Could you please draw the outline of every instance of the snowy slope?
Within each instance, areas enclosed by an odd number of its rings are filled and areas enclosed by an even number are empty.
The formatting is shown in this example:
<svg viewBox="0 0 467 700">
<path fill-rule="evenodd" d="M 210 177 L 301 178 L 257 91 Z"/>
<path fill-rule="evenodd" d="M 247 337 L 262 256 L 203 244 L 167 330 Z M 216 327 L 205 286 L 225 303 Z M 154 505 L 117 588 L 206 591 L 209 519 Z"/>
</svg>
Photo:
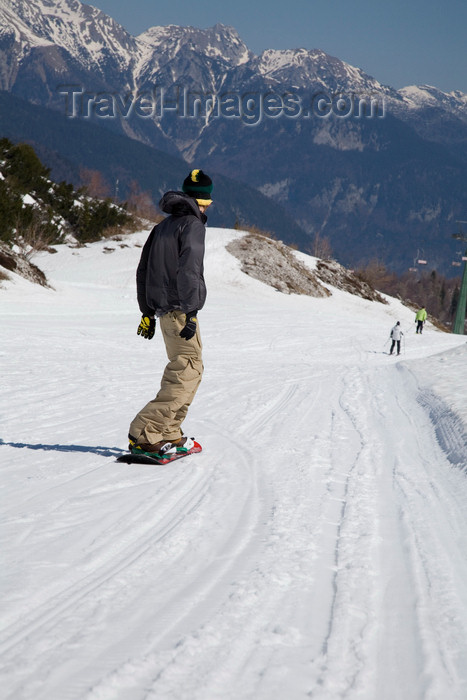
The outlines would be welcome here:
<svg viewBox="0 0 467 700">
<path fill-rule="evenodd" d="M 328 300 L 285 295 L 245 276 L 224 245 L 239 232 L 209 229 L 206 260 L 208 303 L 199 316 L 205 348 L 205 375 L 184 427 L 201 441 L 205 451 L 171 466 L 158 468 L 118 465 L 113 458 L 125 449 L 128 423 L 143 403 L 154 394 L 165 359 L 159 332 L 150 344 L 136 336 L 135 269 L 146 234 L 37 257 L 56 291 L 39 288 L 17 278 L 0 290 L 2 380 L 0 466 L 2 483 L 1 572 L 0 696 L 7 700 L 335 700 L 339 698 L 365 700 L 460 700 L 467 696 L 467 498 L 465 430 L 465 337 L 441 334 L 428 325 L 422 337 L 414 334 L 413 314 L 393 300 L 387 307 L 335 291 Z M 385 342 L 396 319 L 407 332 L 403 358 L 387 357 Z M 441 417 L 442 431 L 431 420 Z"/>
</svg>

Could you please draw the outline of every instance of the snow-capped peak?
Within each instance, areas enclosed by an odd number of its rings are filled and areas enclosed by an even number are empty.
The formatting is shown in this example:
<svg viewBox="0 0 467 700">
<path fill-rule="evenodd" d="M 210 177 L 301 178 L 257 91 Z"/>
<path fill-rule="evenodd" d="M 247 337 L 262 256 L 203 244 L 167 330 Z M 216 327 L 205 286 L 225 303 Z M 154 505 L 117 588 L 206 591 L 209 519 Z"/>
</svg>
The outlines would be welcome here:
<svg viewBox="0 0 467 700">
<path fill-rule="evenodd" d="M 465 113 L 467 105 L 467 95 L 457 90 L 446 93 L 433 86 L 427 85 L 417 86 L 413 85 L 402 88 L 398 92 L 402 97 L 407 106 L 412 109 L 421 109 L 427 107 L 441 107 L 465 117 Z"/>
<path fill-rule="evenodd" d="M 0 0 L 0 33 L 9 36 L 9 44 L 14 47 L 14 52 L 20 61 L 36 47 L 57 47 L 64 50 L 76 60 L 77 64 L 107 78 L 111 72 L 122 82 L 136 86 L 141 78 L 146 79 L 162 66 L 182 52 L 194 51 L 207 59 L 215 60 L 227 69 L 236 67 L 250 60 L 253 55 L 242 41 L 234 28 L 218 24 L 208 29 L 174 26 L 152 27 L 137 37 L 133 37 L 118 23 L 99 9 L 75 0 L 11 0 Z"/>
<path fill-rule="evenodd" d="M 241 65 L 249 60 L 252 55 L 234 28 L 225 26 L 221 24 L 217 24 L 209 29 L 201 29 L 193 27 L 183 27 L 171 25 L 163 27 L 159 26 L 152 27 L 138 36 L 137 40 L 156 51 L 172 57 L 182 48 L 192 47 L 206 56 L 219 59 L 233 66 Z"/>
<path fill-rule="evenodd" d="M 270 49 L 265 51 L 258 57 L 256 67 L 259 73 L 265 77 L 271 79 L 281 81 L 287 76 L 288 80 L 292 79 L 295 84 L 302 87 L 309 87 L 310 83 L 317 83 L 339 89 L 363 89 L 387 93 L 388 89 L 372 77 L 366 74 L 362 70 L 351 65 L 318 49 L 307 50 L 303 48 L 282 50 Z"/>
<path fill-rule="evenodd" d="M 54 45 L 65 50 L 84 65 L 98 65 L 102 56 L 111 53 L 120 65 L 130 62 L 131 53 L 135 48 L 135 40 L 121 25 L 97 8 L 82 3 L 77 0 L 27 0 L 0 0 L 0 21 L 14 31 L 21 44 L 21 53 L 26 54 L 32 47 Z"/>
</svg>

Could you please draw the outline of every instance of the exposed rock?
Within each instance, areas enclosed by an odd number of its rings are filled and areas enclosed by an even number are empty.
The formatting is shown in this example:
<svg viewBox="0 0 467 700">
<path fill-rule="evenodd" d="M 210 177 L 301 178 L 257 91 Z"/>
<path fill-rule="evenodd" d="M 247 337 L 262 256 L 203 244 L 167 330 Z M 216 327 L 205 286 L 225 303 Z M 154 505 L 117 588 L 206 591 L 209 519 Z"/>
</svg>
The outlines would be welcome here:
<svg viewBox="0 0 467 700">
<path fill-rule="evenodd" d="M 240 260 L 242 264 L 242 271 L 254 278 L 271 286 L 281 292 L 288 294 L 303 294 L 315 297 L 326 297 L 332 294 L 321 282 L 339 289 L 372 301 L 387 303 L 385 299 L 365 281 L 333 260 L 317 260 L 316 270 L 311 270 L 298 260 L 294 254 L 292 249 L 280 242 L 258 233 L 248 233 L 242 238 L 233 240 L 228 244 L 227 249 L 230 253 Z"/>
<path fill-rule="evenodd" d="M 242 271 L 254 278 L 271 286 L 281 292 L 288 294 L 294 293 L 318 297 L 325 297 L 330 296 L 330 292 L 322 285 L 314 272 L 310 270 L 297 259 L 290 248 L 280 242 L 256 233 L 248 233 L 242 238 L 233 240 L 228 244 L 227 250 L 242 262 Z"/>
<path fill-rule="evenodd" d="M 333 286 L 339 289 L 372 301 L 375 301 L 386 304 L 387 302 L 373 287 L 357 275 L 345 268 L 334 260 L 318 260 L 316 271 L 317 277 L 324 282 Z"/>
<path fill-rule="evenodd" d="M 24 255 L 13 251 L 6 245 L 0 243 L 0 268 L 17 274 L 32 282 L 37 283 L 45 287 L 49 287 L 45 274 Z"/>
</svg>

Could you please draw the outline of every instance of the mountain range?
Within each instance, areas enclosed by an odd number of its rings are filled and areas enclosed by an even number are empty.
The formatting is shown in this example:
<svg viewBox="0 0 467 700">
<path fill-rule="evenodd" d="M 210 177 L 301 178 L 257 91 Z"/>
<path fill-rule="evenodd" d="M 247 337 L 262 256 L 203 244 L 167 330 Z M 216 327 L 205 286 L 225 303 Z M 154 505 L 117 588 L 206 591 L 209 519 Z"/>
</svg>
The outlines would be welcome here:
<svg viewBox="0 0 467 700">
<path fill-rule="evenodd" d="M 422 257 L 432 267 L 450 275 L 458 245 L 450 238 L 457 230 L 456 220 L 467 219 L 467 96 L 459 92 L 445 93 L 431 86 L 410 86 L 398 91 L 319 49 L 266 50 L 258 57 L 251 52 L 234 29 L 219 24 L 207 30 L 178 26 L 152 27 L 136 38 L 98 9 L 75 0 L 0 0 L 0 86 L 2 93 L 1 135 L 32 141 L 58 165 L 62 158 L 75 171 L 93 162 L 113 182 L 118 171 L 123 193 L 134 178 L 156 196 L 174 173 L 178 176 L 192 165 L 225 177 L 216 193 L 215 224 L 233 225 L 233 218 L 258 226 L 261 222 L 285 242 L 311 249 L 317 239 L 328 239 L 338 261 L 351 266 L 375 257 L 400 272 Z M 18 127 L 17 111 L 33 108 L 35 112 Z M 59 120 L 61 137 L 55 139 L 49 123 Z M 127 156 L 117 162 L 121 149 Z"/>
</svg>

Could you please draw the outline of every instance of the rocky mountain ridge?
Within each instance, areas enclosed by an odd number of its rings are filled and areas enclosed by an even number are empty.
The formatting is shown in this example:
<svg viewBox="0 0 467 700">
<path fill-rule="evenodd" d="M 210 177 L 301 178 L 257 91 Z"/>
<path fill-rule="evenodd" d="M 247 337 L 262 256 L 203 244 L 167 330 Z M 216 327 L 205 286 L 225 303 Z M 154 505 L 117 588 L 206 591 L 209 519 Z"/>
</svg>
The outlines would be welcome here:
<svg viewBox="0 0 467 700">
<path fill-rule="evenodd" d="M 434 267 L 449 269 L 451 253 L 449 237 L 457 219 L 466 219 L 467 96 L 459 92 L 445 93 L 427 85 L 396 90 L 360 70 L 318 49 L 267 50 L 255 57 L 233 28 L 220 25 L 204 30 L 188 27 L 153 27 L 135 38 L 102 11 L 75 0 L 0 0 L 0 84 L 3 89 L 28 101 L 60 111 L 70 119 L 92 121 L 151 146 L 230 177 L 262 192 L 286 209 L 312 241 L 317 236 L 328 237 L 338 258 L 346 264 L 377 256 L 400 270 L 408 267 L 417 249 L 422 248 Z"/>
<path fill-rule="evenodd" d="M 69 59 L 82 69 L 93 70 L 93 81 L 98 74 L 114 90 L 139 90 L 151 79 L 156 83 L 165 67 L 182 58 L 192 64 L 196 55 L 208 63 L 215 61 L 217 72 L 209 82 L 219 90 L 226 81 L 226 73 L 242 68 L 240 76 L 243 82 L 247 74 L 258 75 L 274 84 L 293 89 L 322 87 L 329 91 L 361 93 L 367 91 L 385 98 L 397 114 L 432 107 L 457 116 L 467 122 L 467 95 L 459 91 L 446 93 L 432 86 L 410 86 L 397 90 L 383 84 L 360 69 L 327 54 L 323 50 L 298 48 L 284 50 L 268 49 L 256 57 L 248 48 L 234 28 L 218 24 L 208 29 L 170 25 L 166 27 L 154 26 L 135 37 L 109 16 L 91 5 L 72 0 L 0 0 L 0 41 L 14 49 L 10 58 L 16 69 L 8 77 L 4 76 L 1 87 L 6 90 L 12 90 L 17 82 L 22 65 L 29 60 L 36 50 L 55 52 L 66 51 Z M 195 65 L 187 65 L 184 74 L 172 72 L 173 84 L 196 73 Z M 118 83 L 111 84 L 112 67 L 120 69 Z M 205 80 L 198 87 L 208 88 Z M 83 87 L 91 88 L 92 82 Z M 237 82 L 232 75 L 231 83 Z M 218 69 L 224 67 L 224 74 Z"/>
</svg>

